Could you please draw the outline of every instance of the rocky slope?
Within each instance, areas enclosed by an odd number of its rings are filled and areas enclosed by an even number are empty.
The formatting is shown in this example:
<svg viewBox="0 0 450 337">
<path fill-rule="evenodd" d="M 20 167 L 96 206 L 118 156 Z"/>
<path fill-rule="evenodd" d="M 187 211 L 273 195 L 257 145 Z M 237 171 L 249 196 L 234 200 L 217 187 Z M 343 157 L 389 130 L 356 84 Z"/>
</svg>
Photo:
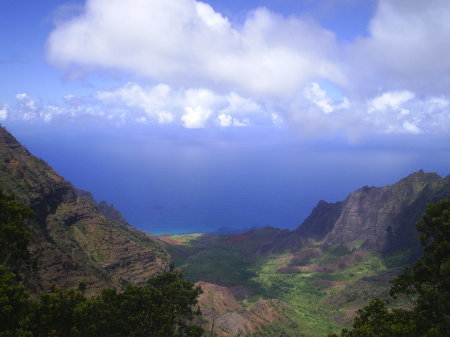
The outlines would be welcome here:
<svg viewBox="0 0 450 337">
<path fill-rule="evenodd" d="M 203 316 L 207 321 L 203 328 L 207 331 L 212 331 L 219 336 L 265 336 L 267 332 L 262 332 L 269 326 L 276 324 L 292 324 L 283 314 L 283 312 L 293 310 L 285 303 L 278 300 L 266 300 L 260 299 L 255 303 L 249 305 L 246 299 L 255 293 L 251 289 L 244 287 L 226 287 L 211 283 L 203 282 L 196 283 L 202 288 L 203 292 L 199 299 L 199 303 Z"/>
<path fill-rule="evenodd" d="M 171 268 L 171 260 L 166 251 L 156 242 L 142 233 L 130 227 L 119 213 L 113 208 L 105 203 L 97 204 L 87 192 L 80 191 L 53 170 L 49 165 L 34 156 L 9 133 L 4 128 L 0 128 L 0 188 L 7 193 L 13 193 L 17 199 L 33 209 L 36 215 L 35 219 L 31 226 L 32 240 L 30 247 L 32 257 L 39 267 L 37 272 L 29 272 L 25 279 L 29 287 L 36 291 L 46 288 L 51 282 L 65 288 L 77 286 L 81 281 L 85 282 L 89 293 L 95 293 L 108 286 L 120 287 L 128 283 L 142 283 L 155 274 L 167 271 Z"/>
<path fill-rule="evenodd" d="M 428 203 L 432 203 L 450 196 L 450 176 L 443 178 L 434 173 L 426 173 L 422 170 L 412 174 L 392 185 L 381 187 L 364 187 L 353 192 L 343 201 L 332 203 L 320 201 L 309 216 L 298 229 L 290 233 L 284 233 L 278 236 L 273 242 L 262 249 L 272 251 L 297 250 L 311 242 L 320 242 L 324 246 L 344 246 L 350 249 L 361 248 L 384 254 L 406 249 L 414 250 L 419 254 L 420 246 L 417 230 L 414 224 L 419 220 Z"/>
</svg>

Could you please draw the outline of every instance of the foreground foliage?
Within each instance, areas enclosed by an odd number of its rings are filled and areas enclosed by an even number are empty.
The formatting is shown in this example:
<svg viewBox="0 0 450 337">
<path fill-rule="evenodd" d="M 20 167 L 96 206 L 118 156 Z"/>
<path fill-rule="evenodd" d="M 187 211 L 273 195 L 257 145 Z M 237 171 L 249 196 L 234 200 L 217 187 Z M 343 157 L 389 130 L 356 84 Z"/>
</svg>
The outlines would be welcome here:
<svg viewBox="0 0 450 337">
<path fill-rule="evenodd" d="M 53 286 L 51 292 L 42 294 L 39 300 L 31 302 L 31 309 L 28 313 L 27 321 L 24 325 L 26 329 L 33 332 L 32 336 L 46 336 L 50 335 L 61 337 L 91 337 L 152 336 L 156 337 L 185 336 L 202 336 L 203 330 L 191 321 L 201 313 L 193 309 L 201 290 L 185 280 L 180 273 L 173 272 L 159 275 L 149 280 L 146 285 L 140 286 L 128 285 L 123 292 L 118 292 L 114 289 L 106 289 L 98 297 L 87 299 L 80 290 L 71 290 L 65 291 Z"/>
<path fill-rule="evenodd" d="M 0 190 L 0 337 L 124 337 L 128 336 L 139 337 L 199 337 L 203 335 L 203 329 L 194 323 L 201 313 L 197 308 L 197 299 L 201 292 L 200 288 L 185 280 L 181 273 L 175 272 L 162 274 L 148 280 L 143 286 L 129 285 L 121 292 L 111 289 L 106 289 L 98 297 L 88 298 L 84 295 L 85 284 L 81 284 L 78 290 L 63 290 L 52 284 L 51 291 L 42 294 L 36 299 L 32 299 L 15 272 L 20 262 L 27 259 L 28 253 L 26 248 L 29 238 L 26 228 L 26 220 L 33 216 L 30 210 L 16 202 L 12 196 L 4 195 Z"/>
<path fill-rule="evenodd" d="M 12 195 L 6 195 L 0 189 L 0 263 L 5 265 L 11 268 L 16 269 L 24 262 L 28 259 L 28 255 L 27 246 L 29 242 L 29 234 L 26 228 L 26 224 L 33 216 L 33 211 L 17 202 Z"/>
<path fill-rule="evenodd" d="M 390 293 L 394 298 L 401 296 L 407 297 L 412 310 L 399 309 L 388 311 L 384 302 L 376 299 L 372 300 L 369 305 L 358 311 L 358 315 L 351 330 L 344 329 L 339 336 L 344 337 L 435 337 L 446 336 L 450 330 L 450 198 L 428 206 L 422 220 L 417 225 L 420 232 L 420 238 L 424 248 L 424 254 L 413 267 L 407 268 L 404 273 L 392 281 Z"/>
<path fill-rule="evenodd" d="M 147 284 L 142 286 L 129 285 L 123 292 L 118 292 L 114 289 L 104 290 L 100 296 L 92 298 L 86 298 L 81 290 L 63 290 L 53 286 L 50 292 L 41 294 L 37 300 L 30 300 L 27 292 L 17 279 L 16 275 L 11 272 L 5 267 L 0 266 L 0 336 L 61 337 L 117 337 L 128 336 L 145 337 L 149 336 L 160 337 L 202 336 L 203 330 L 192 322 L 201 313 L 194 308 L 201 290 L 185 280 L 180 273 L 173 272 L 159 275 L 149 280 Z"/>
</svg>

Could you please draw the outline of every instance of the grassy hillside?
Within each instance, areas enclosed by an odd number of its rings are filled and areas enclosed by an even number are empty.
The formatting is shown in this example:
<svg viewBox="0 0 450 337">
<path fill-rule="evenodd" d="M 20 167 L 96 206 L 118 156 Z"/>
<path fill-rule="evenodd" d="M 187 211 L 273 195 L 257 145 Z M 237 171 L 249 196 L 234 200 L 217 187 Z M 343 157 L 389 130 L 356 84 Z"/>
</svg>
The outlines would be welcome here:
<svg viewBox="0 0 450 337">
<path fill-rule="evenodd" d="M 175 263 L 190 281 L 196 282 L 200 281 L 214 283 L 229 287 L 244 286 L 249 289 L 248 294 L 238 300 L 246 307 L 250 307 L 260 299 L 276 299 L 288 304 L 289 308 L 282 313 L 291 324 L 267 324 L 260 336 L 270 336 L 276 332 L 288 336 L 326 336 L 328 333 L 338 331 L 342 326 L 350 323 L 356 309 L 367 303 L 373 297 L 388 299 L 387 289 L 389 281 L 400 271 L 400 267 L 409 257 L 408 252 L 398 252 L 392 256 L 382 257 L 376 253 L 360 249 L 350 250 L 341 246 L 330 247 L 326 249 L 321 248 L 320 242 L 306 247 L 295 253 L 260 255 L 251 253 L 257 244 L 266 235 L 272 235 L 262 230 L 255 234 L 248 240 L 236 240 L 236 236 L 225 236 L 206 234 L 195 234 L 171 236 L 167 248 L 174 258 Z"/>
</svg>

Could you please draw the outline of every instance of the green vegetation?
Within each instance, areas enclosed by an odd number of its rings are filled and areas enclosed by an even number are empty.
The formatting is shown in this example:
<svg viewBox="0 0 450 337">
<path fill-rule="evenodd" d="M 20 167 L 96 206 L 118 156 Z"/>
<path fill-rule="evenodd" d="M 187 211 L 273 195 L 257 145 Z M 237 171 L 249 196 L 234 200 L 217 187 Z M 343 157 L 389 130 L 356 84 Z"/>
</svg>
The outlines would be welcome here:
<svg viewBox="0 0 450 337">
<path fill-rule="evenodd" d="M 408 262 L 412 260 L 411 259 L 414 253 L 412 249 L 407 249 L 399 251 L 398 251 L 384 257 L 384 261 L 386 266 L 390 268 L 402 267 L 408 264 Z"/>
<path fill-rule="evenodd" d="M 201 292 L 200 288 L 185 280 L 181 273 L 175 272 L 162 274 L 150 279 L 142 286 L 128 285 L 123 292 L 118 292 L 114 289 L 106 289 L 98 297 L 88 298 L 83 294 L 87 286 L 81 282 L 78 290 L 63 290 L 53 285 L 50 292 L 40 294 L 37 298 L 32 299 L 15 272 L 28 260 L 27 244 L 30 238 L 26 230 L 26 222 L 34 214 L 27 208 L 15 201 L 13 196 L 3 194 L 0 190 L 0 337 L 113 337 L 131 336 L 136 337 L 180 337 L 184 336 L 199 337 L 203 335 L 203 329 L 194 322 L 199 319 L 200 311 L 196 309 L 197 299 Z"/>
<path fill-rule="evenodd" d="M 351 329 L 342 330 L 340 337 L 364 337 L 368 336 L 377 337 L 389 336 L 394 337 L 435 337 L 446 336 L 450 330 L 450 198 L 433 205 L 429 205 L 422 219 L 417 225 L 420 232 L 420 238 L 424 248 L 424 254 L 412 267 L 408 267 L 402 274 L 392 281 L 390 293 L 394 298 L 404 296 L 409 302 L 411 309 L 396 309 L 389 311 L 384 302 L 377 299 L 372 300 L 369 305 L 360 309 Z M 337 337 L 338 335 L 329 335 Z"/>
<path fill-rule="evenodd" d="M 152 278 L 143 286 L 128 285 L 123 292 L 118 293 L 115 289 L 106 289 L 97 297 L 87 299 L 81 290 L 72 290 L 64 291 L 53 285 L 51 292 L 42 294 L 39 299 L 31 302 L 26 319 L 22 324 L 23 330 L 31 332 L 30 336 L 87 337 L 155 336 L 159 337 L 182 336 L 202 336 L 204 330 L 191 322 L 200 315 L 199 311 L 193 310 L 201 290 L 185 280 L 180 273 L 165 273 Z"/>
<path fill-rule="evenodd" d="M 289 256 L 279 256 L 262 262 L 256 267 L 257 275 L 253 280 L 260 286 L 260 294 L 265 297 L 278 299 L 289 304 L 294 309 L 287 317 L 301 327 L 301 333 L 310 336 L 320 335 L 332 331 L 337 327 L 321 310 L 319 303 L 323 296 L 323 289 L 315 283 L 315 272 L 302 271 L 293 273 L 281 273 L 280 269 L 289 263 Z"/>
<path fill-rule="evenodd" d="M 187 234 L 177 235 L 171 236 L 171 239 L 175 241 L 183 242 L 184 243 L 188 243 L 199 238 L 203 237 L 206 234 L 197 233 L 193 233 L 191 234 Z"/>
<path fill-rule="evenodd" d="M 175 260 L 176 265 L 181 268 L 189 281 L 208 281 L 230 286 L 243 285 L 252 289 L 255 294 L 242 300 L 242 304 L 248 308 L 260 298 L 280 300 L 288 304 L 290 309 L 282 313 L 289 323 L 275 323 L 271 326 L 264 327 L 264 334 L 269 336 L 276 330 L 278 335 L 297 336 L 301 334 L 308 336 L 322 336 L 340 330 L 343 325 L 349 324 L 354 312 L 358 308 L 368 303 L 371 298 L 378 297 L 387 300 L 389 296 L 388 292 L 389 280 L 398 274 L 398 261 L 403 260 L 403 254 L 399 253 L 388 261 L 378 254 L 363 250 L 351 250 L 342 246 L 334 246 L 323 249 L 320 245 L 305 247 L 301 252 L 275 255 L 265 255 L 251 254 L 249 247 L 255 246 L 254 240 L 260 240 L 261 232 L 247 240 L 236 241 L 226 236 L 200 234 L 170 237 L 171 240 L 180 241 L 182 245 L 168 245 L 167 248 Z M 389 305 L 398 305 L 403 303 L 403 299 L 391 300 Z"/>
<path fill-rule="evenodd" d="M 15 201 L 14 197 L 10 195 L 5 195 L 0 189 L 0 263 L 14 269 L 18 268 L 28 257 L 28 252 L 26 248 L 29 241 L 29 235 L 26 229 L 26 224 L 33 216 L 33 212 L 29 209 Z"/>
<path fill-rule="evenodd" d="M 195 282 L 199 280 L 211 282 L 217 282 L 231 286 L 239 285 L 256 286 L 251 280 L 256 274 L 250 269 L 253 265 L 253 260 L 245 257 L 237 250 L 230 249 L 229 245 L 219 241 L 217 235 L 203 234 L 191 234 L 183 236 L 179 235 L 170 238 L 184 243 L 186 245 L 166 247 L 174 259 L 175 265 L 181 269 L 188 280 Z"/>
<path fill-rule="evenodd" d="M 109 226 L 115 228 L 121 232 L 127 237 L 131 240 L 145 247 L 149 248 L 159 257 L 164 260 L 168 259 L 165 251 L 162 246 L 147 236 L 142 232 L 130 227 L 126 227 L 114 221 L 109 221 Z"/>
<path fill-rule="evenodd" d="M 20 282 L 16 274 L 15 274 L 6 266 L 0 264 L 0 336 L 4 337 L 15 336 L 28 336 L 22 328 L 21 330 L 21 325 L 26 322 L 29 310 L 28 294 L 24 287 Z"/>
<path fill-rule="evenodd" d="M 328 318 L 326 314 L 318 304 L 324 295 L 321 287 L 314 284 L 314 272 L 281 273 L 279 269 L 289 266 L 292 256 L 288 255 L 273 256 L 269 258 L 263 257 L 252 257 L 247 255 L 248 242 L 231 243 L 209 235 L 198 235 L 179 236 L 171 237 L 171 239 L 183 242 L 184 246 L 168 246 L 167 248 L 175 260 L 176 265 L 181 268 L 188 279 L 193 282 L 200 280 L 225 284 L 229 286 L 242 285 L 249 287 L 257 294 L 246 299 L 245 306 L 251 305 L 261 297 L 268 299 L 277 299 L 287 303 L 291 306 L 292 310 L 286 310 L 283 314 L 289 323 L 281 325 L 269 326 L 264 329 L 264 336 L 297 336 L 299 327 L 303 328 L 300 332 L 310 336 L 319 336 L 338 329 L 338 325 Z"/>
</svg>

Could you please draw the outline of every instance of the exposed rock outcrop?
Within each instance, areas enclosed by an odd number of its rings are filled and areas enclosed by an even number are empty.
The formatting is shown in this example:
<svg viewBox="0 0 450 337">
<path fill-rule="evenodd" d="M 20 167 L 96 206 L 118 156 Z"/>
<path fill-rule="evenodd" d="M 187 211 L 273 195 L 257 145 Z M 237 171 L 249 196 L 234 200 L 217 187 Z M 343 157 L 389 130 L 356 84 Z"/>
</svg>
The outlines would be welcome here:
<svg viewBox="0 0 450 337">
<path fill-rule="evenodd" d="M 282 322 L 287 325 L 288 319 L 281 313 L 285 310 L 291 310 L 288 304 L 278 300 L 259 300 L 254 304 L 246 306 L 242 305 L 235 297 L 242 297 L 245 290 L 243 287 L 224 287 L 216 284 L 204 282 L 198 282 L 197 285 L 201 286 L 203 293 L 199 299 L 199 304 L 203 315 L 208 321 L 204 327 L 207 332 L 213 329 L 215 334 L 219 336 L 262 336 L 260 333 L 264 327 L 269 327 L 273 324 Z M 252 292 L 249 288 L 248 292 Z"/>
<path fill-rule="evenodd" d="M 359 247 L 383 253 L 388 253 L 396 250 L 409 249 L 419 249 L 418 233 L 414 224 L 419 221 L 428 203 L 432 203 L 450 196 L 450 176 L 443 178 L 434 173 L 426 173 L 421 170 L 399 181 L 393 185 L 381 187 L 364 187 L 350 194 L 344 201 L 335 203 L 327 203 L 321 200 L 316 207 L 302 225 L 285 239 L 285 243 L 291 241 L 304 242 L 308 240 L 323 241 L 324 246 L 345 246 L 351 249 Z"/>
</svg>

